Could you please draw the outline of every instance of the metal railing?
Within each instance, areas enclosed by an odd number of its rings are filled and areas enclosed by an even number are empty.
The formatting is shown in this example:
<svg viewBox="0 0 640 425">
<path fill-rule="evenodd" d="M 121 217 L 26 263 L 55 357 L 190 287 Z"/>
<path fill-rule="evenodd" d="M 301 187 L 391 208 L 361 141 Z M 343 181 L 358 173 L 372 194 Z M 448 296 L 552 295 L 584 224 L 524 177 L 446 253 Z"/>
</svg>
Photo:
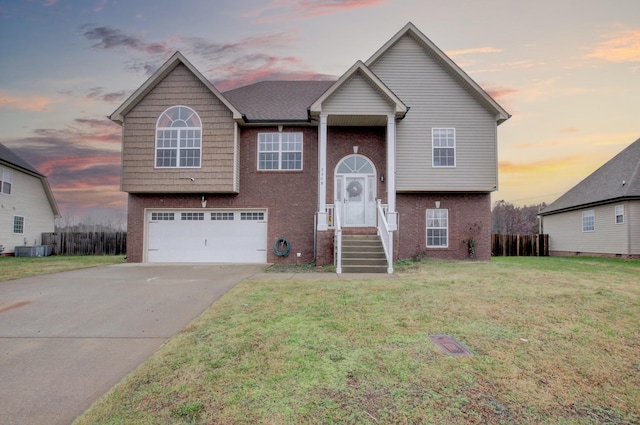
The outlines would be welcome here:
<svg viewBox="0 0 640 425">
<path fill-rule="evenodd" d="M 330 229 L 334 229 L 335 227 L 335 217 L 336 215 L 335 204 L 326 204 L 325 209 L 325 210 L 327 214 L 327 220 L 328 228 Z M 388 210 L 388 204 L 382 204 L 381 203 L 384 214 L 385 218 Z M 339 201 L 333 201 L 337 203 Z"/>
<path fill-rule="evenodd" d="M 377 205 L 377 228 L 383 247 L 387 261 L 388 266 L 387 271 L 389 274 L 393 273 L 393 233 L 389 229 L 388 223 L 386 219 L 386 213 L 382 205 L 380 200 L 378 200 Z"/>
</svg>

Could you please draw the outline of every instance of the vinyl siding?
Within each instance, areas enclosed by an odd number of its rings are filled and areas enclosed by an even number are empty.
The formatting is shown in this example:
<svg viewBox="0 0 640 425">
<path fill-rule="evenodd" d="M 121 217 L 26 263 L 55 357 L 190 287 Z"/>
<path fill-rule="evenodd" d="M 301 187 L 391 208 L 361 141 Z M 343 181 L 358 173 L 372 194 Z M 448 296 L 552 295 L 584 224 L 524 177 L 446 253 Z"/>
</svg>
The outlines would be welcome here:
<svg viewBox="0 0 640 425">
<path fill-rule="evenodd" d="M 323 113 L 346 115 L 387 115 L 394 112 L 392 104 L 383 97 L 384 96 L 357 72 L 341 86 L 337 92 L 323 103 L 322 107 Z"/>
<path fill-rule="evenodd" d="M 236 186 L 235 124 L 230 110 L 215 96 L 183 65 L 179 65 L 168 75 L 125 116 L 123 128 L 122 175 L 121 187 L 123 191 L 131 193 L 151 192 L 190 193 L 224 193 L 235 192 Z M 202 139 L 201 168 L 171 168 L 155 169 L 155 127 L 158 118 L 163 111 L 174 105 L 185 105 L 196 111 L 202 120 Z"/>
<path fill-rule="evenodd" d="M 12 169 L 12 191 L 11 195 L 0 193 L 0 244 L 4 246 L 5 253 L 13 252 L 15 246 L 23 246 L 25 237 L 29 246 L 41 244 L 41 233 L 54 231 L 54 215 L 40 179 L 31 175 L 22 172 L 16 169 Z M 15 215 L 24 217 L 24 234 L 13 234 L 13 224 Z"/>
<path fill-rule="evenodd" d="M 640 201 L 629 201 L 628 203 L 629 207 L 628 212 L 625 209 L 625 220 L 628 219 L 630 239 L 630 254 L 636 255 L 640 255 Z"/>
<path fill-rule="evenodd" d="M 550 251 L 578 253 L 611 254 L 629 254 L 628 222 L 630 218 L 628 202 L 623 202 L 545 216 L 543 220 L 544 232 L 549 234 Z M 595 216 L 595 232 L 582 232 L 582 213 L 593 209 Z M 625 224 L 615 224 L 615 205 L 625 205 Z"/>
<path fill-rule="evenodd" d="M 434 57 L 430 56 L 410 35 L 405 35 L 370 67 L 373 71 L 410 109 L 405 118 L 398 122 L 396 130 L 397 148 L 397 173 L 396 182 L 398 191 L 494 191 L 498 184 L 497 167 L 497 136 L 496 119 L 453 77 L 444 70 Z M 456 128 L 456 168 L 432 168 L 431 128 L 435 128 Z"/>
</svg>

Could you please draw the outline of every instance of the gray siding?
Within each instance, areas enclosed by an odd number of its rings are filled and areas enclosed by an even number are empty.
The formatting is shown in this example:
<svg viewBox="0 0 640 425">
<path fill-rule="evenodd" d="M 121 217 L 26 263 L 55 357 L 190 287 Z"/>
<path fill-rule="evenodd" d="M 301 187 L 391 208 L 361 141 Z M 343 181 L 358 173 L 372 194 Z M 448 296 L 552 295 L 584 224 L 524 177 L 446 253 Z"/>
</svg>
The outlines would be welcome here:
<svg viewBox="0 0 640 425">
<path fill-rule="evenodd" d="M 385 115 L 393 113 L 394 109 L 391 103 L 386 100 L 383 95 L 357 72 L 352 78 L 348 79 L 338 91 L 323 103 L 322 108 L 323 113 L 347 115 Z"/>
<path fill-rule="evenodd" d="M 497 186 L 497 137 L 496 120 L 484 107 L 449 74 L 410 35 L 405 35 L 370 67 L 373 71 L 410 109 L 406 116 L 397 126 L 397 191 L 493 191 Z M 456 168 L 432 168 L 432 157 L 431 129 L 435 128 L 452 127 L 456 129 Z"/>
<path fill-rule="evenodd" d="M 189 192 L 196 193 L 235 192 L 236 184 L 235 126 L 231 111 L 183 65 L 179 65 L 166 77 L 125 116 L 123 128 L 122 175 L 121 186 L 123 191 L 132 193 L 147 192 L 161 192 L 172 193 Z M 202 121 L 202 145 L 201 168 L 154 168 L 155 160 L 155 127 L 158 118 L 163 111 L 174 105 L 184 105 L 196 110 Z"/>
<path fill-rule="evenodd" d="M 636 255 L 640 255 L 640 201 L 628 201 L 629 210 L 626 214 L 625 219 L 628 219 L 629 226 L 630 240 L 630 254 Z"/>
<path fill-rule="evenodd" d="M 544 220 L 544 233 L 549 234 L 550 251 L 571 252 L 602 254 L 620 254 L 625 255 L 629 254 L 629 232 L 630 206 L 628 202 L 623 202 L 545 216 Z M 595 232 L 582 232 L 582 213 L 589 210 L 593 210 L 595 214 Z M 615 205 L 625 205 L 625 224 L 615 224 Z"/>
</svg>

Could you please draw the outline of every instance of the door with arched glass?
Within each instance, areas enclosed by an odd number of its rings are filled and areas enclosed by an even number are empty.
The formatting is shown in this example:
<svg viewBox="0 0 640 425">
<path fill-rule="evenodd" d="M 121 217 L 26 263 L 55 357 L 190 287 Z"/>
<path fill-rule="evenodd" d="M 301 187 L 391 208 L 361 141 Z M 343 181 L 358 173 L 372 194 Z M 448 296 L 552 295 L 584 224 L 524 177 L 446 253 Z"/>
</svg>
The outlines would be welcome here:
<svg viewBox="0 0 640 425">
<path fill-rule="evenodd" d="M 343 203 L 342 214 L 342 222 L 345 227 L 358 227 L 375 226 L 376 220 L 376 173 L 374 165 L 369 159 L 362 155 L 354 154 L 343 158 L 336 167 L 334 188 L 336 201 Z"/>
</svg>

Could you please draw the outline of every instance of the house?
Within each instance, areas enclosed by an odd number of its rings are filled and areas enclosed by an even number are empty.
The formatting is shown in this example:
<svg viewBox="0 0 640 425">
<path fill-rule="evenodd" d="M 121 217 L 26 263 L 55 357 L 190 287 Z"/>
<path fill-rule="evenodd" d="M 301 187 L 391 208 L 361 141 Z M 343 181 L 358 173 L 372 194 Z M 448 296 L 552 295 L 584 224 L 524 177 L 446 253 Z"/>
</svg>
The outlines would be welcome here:
<svg viewBox="0 0 640 425">
<path fill-rule="evenodd" d="M 134 262 L 231 262 L 336 264 L 338 272 L 353 270 L 392 271 L 392 260 L 417 256 L 452 259 L 469 258 L 469 239 L 475 240 L 477 259 L 490 259 L 490 193 L 497 189 L 497 126 L 511 116 L 410 22 L 365 62 L 358 61 L 336 81 L 264 81 L 221 93 L 178 51 L 108 117 L 123 126 L 121 189 L 128 193 L 128 260 Z M 363 252 L 378 250 L 383 260 L 380 268 Z M 379 248 L 355 248 L 356 253 L 342 256 L 342 250 L 371 242 Z"/>
<path fill-rule="evenodd" d="M 625 258 L 640 258 L 640 138 L 540 212 L 543 220 L 543 228 L 545 233 L 549 234 L 550 255 L 590 255 L 615 256 Z"/>
<path fill-rule="evenodd" d="M 0 243 L 4 255 L 14 253 L 14 247 L 40 245 L 42 232 L 54 232 L 54 219 L 59 216 L 59 211 L 46 177 L 14 152 L 0 143 Z"/>
</svg>

